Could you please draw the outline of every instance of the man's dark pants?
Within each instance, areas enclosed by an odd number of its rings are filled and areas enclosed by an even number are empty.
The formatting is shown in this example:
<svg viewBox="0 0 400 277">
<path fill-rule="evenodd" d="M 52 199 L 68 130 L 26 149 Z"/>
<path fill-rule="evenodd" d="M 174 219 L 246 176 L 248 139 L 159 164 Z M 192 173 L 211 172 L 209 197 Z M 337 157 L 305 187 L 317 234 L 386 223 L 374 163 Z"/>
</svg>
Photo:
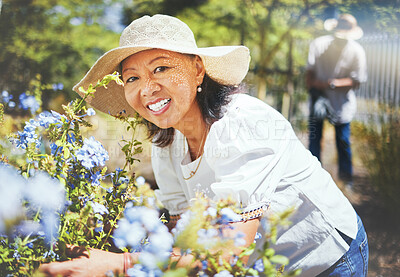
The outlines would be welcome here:
<svg viewBox="0 0 400 277">
<path fill-rule="evenodd" d="M 350 142 L 350 123 L 346 123 L 344 124 L 340 124 L 334 125 L 335 129 L 336 142 L 336 146 L 338 151 L 339 165 L 339 176 L 342 180 L 352 182 L 352 156 Z M 323 121 L 310 117 L 309 122 L 309 149 L 313 155 L 317 157 L 321 161 L 320 157 L 321 147 L 321 143 L 323 128 Z"/>
</svg>

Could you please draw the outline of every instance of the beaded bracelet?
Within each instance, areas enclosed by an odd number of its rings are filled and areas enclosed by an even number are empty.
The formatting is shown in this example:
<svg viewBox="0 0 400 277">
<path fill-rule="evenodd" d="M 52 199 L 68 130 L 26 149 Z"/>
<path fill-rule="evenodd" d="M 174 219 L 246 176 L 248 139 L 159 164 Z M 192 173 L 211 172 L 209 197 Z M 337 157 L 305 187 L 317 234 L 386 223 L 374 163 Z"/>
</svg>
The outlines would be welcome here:
<svg viewBox="0 0 400 277">
<path fill-rule="evenodd" d="M 268 207 L 268 205 L 264 205 L 261 207 L 248 211 L 240 213 L 241 218 L 238 222 L 251 220 L 262 216 L 264 212 Z M 180 218 L 180 214 L 175 214 L 177 215 L 170 215 L 170 222 L 174 222 L 176 223 Z"/>
<path fill-rule="evenodd" d="M 244 212 L 240 214 L 242 218 L 241 221 L 246 221 L 257 218 L 263 215 L 264 211 L 264 206 L 246 212 Z"/>
</svg>

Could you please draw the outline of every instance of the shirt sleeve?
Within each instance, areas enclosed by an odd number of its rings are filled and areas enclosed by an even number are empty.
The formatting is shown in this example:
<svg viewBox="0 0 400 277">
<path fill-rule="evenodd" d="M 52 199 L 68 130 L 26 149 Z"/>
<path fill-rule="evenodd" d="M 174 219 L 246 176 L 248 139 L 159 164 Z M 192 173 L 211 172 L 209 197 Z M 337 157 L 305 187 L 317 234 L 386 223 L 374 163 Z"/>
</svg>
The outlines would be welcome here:
<svg viewBox="0 0 400 277">
<path fill-rule="evenodd" d="M 175 215 L 183 213 L 187 209 L 188 205 L 185 194 L 179 181 L 177 177 L 176 172 L 171 159 L 170 151 L 170 147 L 165 148 L 161 148 L 154 145 L 152 147 L 152 165 L 156 181 L 159 188 L 158 190 L 155 190 L 156 197 L 164 206 L 168 210 L 171 215 Z"/>
<path fill-rule="evenodd" d="M 206 160 L 215 171 L 216 182 L 210 185 L 217 199 L 234 198 L 241 206 L 244 212 L 256 209 L 269 204 L 271 197 L 284 174 L 288 163 L 289 155 L 288 150 L 291 140 L 296 138 L 290 125 L 282 115 L 258 99 L 244 95 L 241 95 L 221 120 L 213 124 L 205 148 Z"/>
<path fill-rule="evenodd" d="M 315 54 L 316 49 L 315 48 L 315 41 L 312 41 L 309 46 L 308 56 L 307 61 L 306 69 L 309 70 L 314 71 L 315 69 L 315 65 L 316 59 Z"/>
<path fill-rule="evenodd" d="M 366 55 L 364 50 L 362 46 L 358 44 L 357 43 L 355 49 L 356 53 L 355 58 L 353 64 L 353 69 L 350 73 L 350 77 L 354 80 L 358 81 L 358 82 L 362 83 L 367 81 L 367 70 Z"/>
</svg>

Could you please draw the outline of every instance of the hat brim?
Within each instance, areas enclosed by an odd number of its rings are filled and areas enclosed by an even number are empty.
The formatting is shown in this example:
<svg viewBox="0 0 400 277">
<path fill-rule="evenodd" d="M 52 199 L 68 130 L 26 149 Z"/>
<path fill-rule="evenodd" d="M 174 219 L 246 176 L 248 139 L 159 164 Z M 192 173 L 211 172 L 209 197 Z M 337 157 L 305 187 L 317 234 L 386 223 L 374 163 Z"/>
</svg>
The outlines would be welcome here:
<svg viewBox="0 0 400 277">
<path fill-rule="evenodd" d="M 363 32 L 361 28 L 357 26 L 358 27 L 353 28 L 350 30 L 338 30 L 334 32 L 334 36 L 343 39 L 352 40 L 356 40 L 360 39 L 363 35 Z"/>
<path fill-rule="evenodd" d="M 90 84 L 94 85 L 106 75 L 119 70 L 119 66 L 122 61 L 128 57 L 138 52 L 150 49 L 161 49 L 186 54 L 192 54 L 200 56 L 204 64 L 206 73 L 214 80 L 224 85 L 237 85 L 243 80 L 248 71 L 250 59 L 249 50 L 246 46 L 221 46 L 202 48 L 188 48 L 176 46 L 164 47 L 157 45 L 146 44 L 146 45 L 118 47 L 107 52 L 97 60 L 81 81 L 72 88 L 83 97 L 85 95 L 79 90 L 79 86 L 87 89 Z M 112 81 L 106 88 L 102 87 L 98 87 L 93 97 L 89 97 L 85 100 L 93 107 L 103 112 L 113 115 L 117 115 L 123 111 L 128 116 L 132 116 L 136 113 L 126 100 L 123 87 Z"/>
<path fill-rule="evenodd" d="M 334 36 L 343 39 L 353 40 L 357 40 L 360 39 L 363 35 L 363 31 L 359 26 L 355 26 L 354 28 L 347 30 L 340 29 L 336 29 L 339 20 L 331 18 L 333 19 L 328 19 L 324 21 L 324 28 L 326 31 L 333 32 Z"/>
</svg>

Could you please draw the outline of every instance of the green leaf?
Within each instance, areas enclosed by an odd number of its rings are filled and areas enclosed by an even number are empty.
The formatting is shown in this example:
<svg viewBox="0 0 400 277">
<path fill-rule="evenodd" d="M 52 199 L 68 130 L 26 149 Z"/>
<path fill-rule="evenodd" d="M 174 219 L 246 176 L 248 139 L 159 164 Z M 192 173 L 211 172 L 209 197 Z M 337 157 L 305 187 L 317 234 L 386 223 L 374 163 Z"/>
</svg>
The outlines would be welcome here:
<svg viewBox="0 0 400 277">
<path fill-rule="evenodd" d="M 66 161 L 70 156 L 70 151 L 68 147 L 63 147 L 63 153 L 64 151 L 63 156 Z"/>
<path fill-rule="evenodd" d="M 268 257 L 272 257 L 275 253 L 275 250 L 271 248 L 267 248 L 266 250 L 265 248 L 264 255 L 264 256 Z"/>
<path fill-rule="evenodd" d="M 184 268 L 178 268 L 176 269 L 170 270 L 166 272 L 165 272 L 163 276 L 166 277 L 184 277 L 188 276 L 188 271 Z"/>
<path fill-rule="evenodd" d="M 256 245 L 257 244 L 253 243 L 251 244 L 239 254 L 239 258 L 241 258 L 245 256 L 249 256 L 254 252 Z"/>
<path fill-rule="evenodd" d="M 287 265 L 289 263 L 289 259 L 287 257 L 280 255 L 274 255 L 276 256 L 272 256 L 270 259 L 271 262 L 276 264 Z"/>
</svg>

